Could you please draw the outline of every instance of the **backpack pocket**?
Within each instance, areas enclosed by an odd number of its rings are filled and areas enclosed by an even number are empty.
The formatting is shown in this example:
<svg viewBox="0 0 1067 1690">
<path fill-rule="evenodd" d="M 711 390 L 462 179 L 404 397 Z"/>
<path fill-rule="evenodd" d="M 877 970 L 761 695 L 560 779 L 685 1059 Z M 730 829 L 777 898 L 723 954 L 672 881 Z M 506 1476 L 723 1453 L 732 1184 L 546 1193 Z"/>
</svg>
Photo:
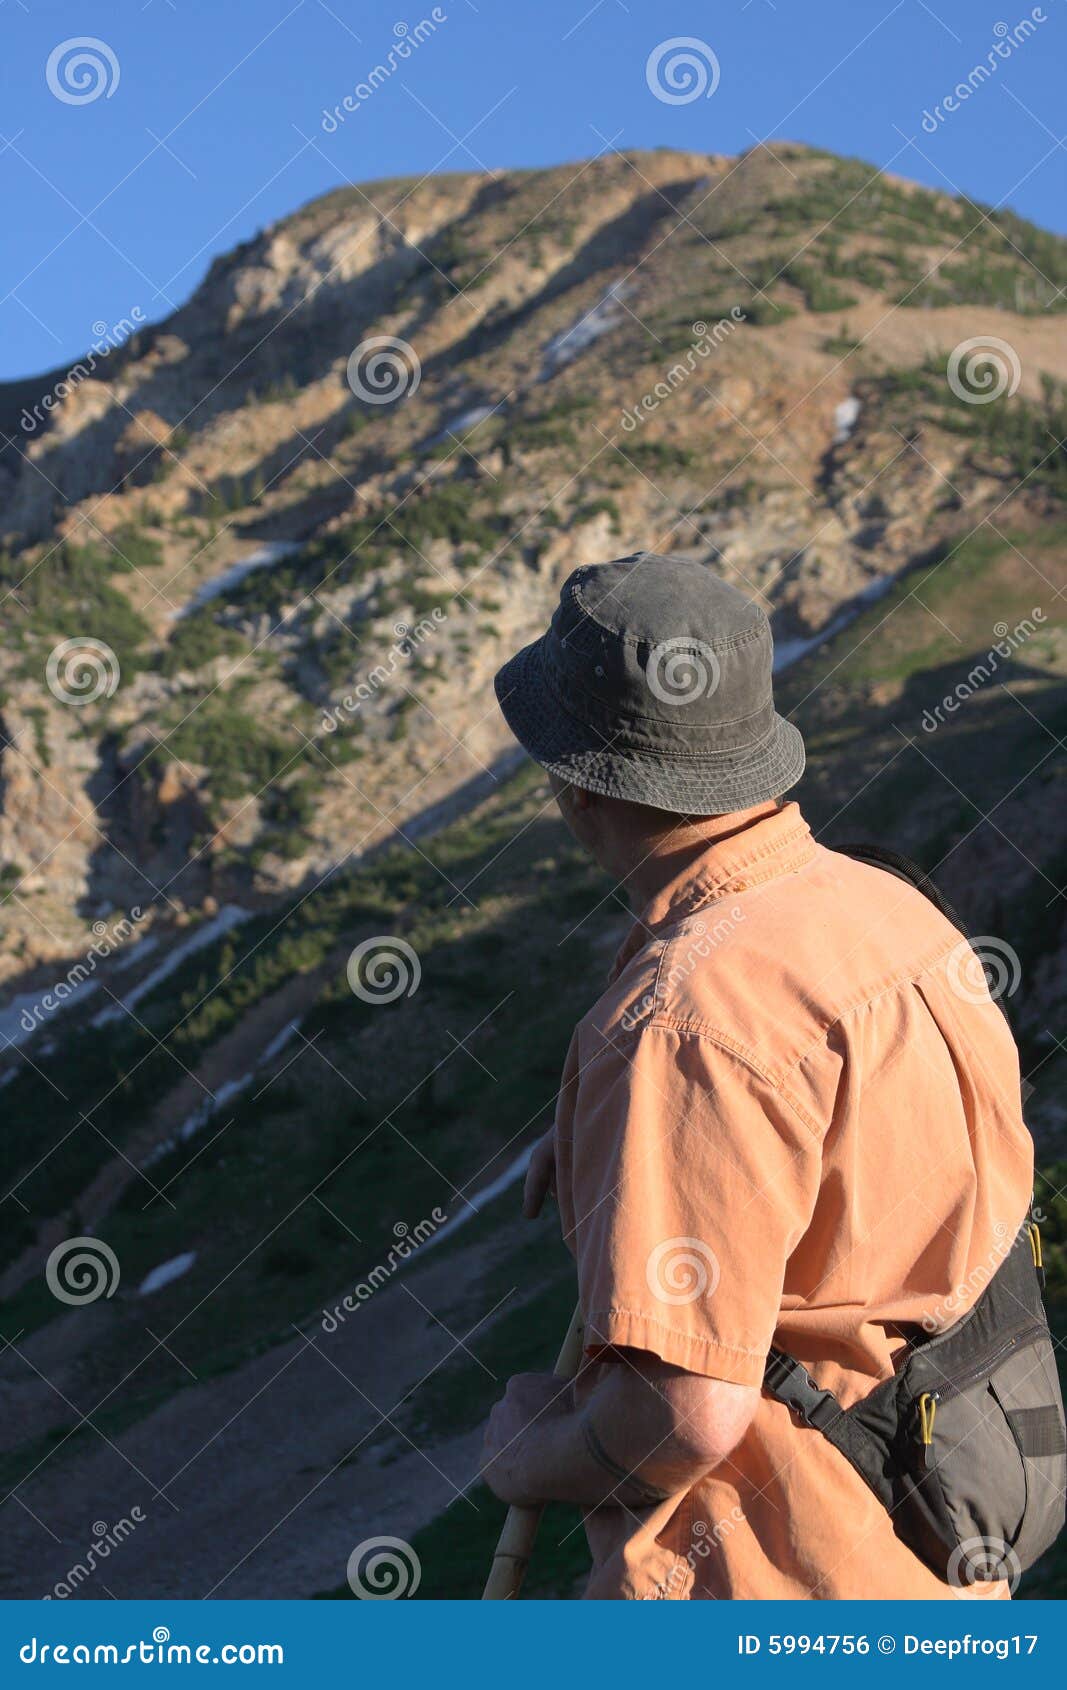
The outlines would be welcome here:
<svg viewBox="0 0 1067 1690">
<path fill-rule="evenodd" d="M 1063 1524 L 1067 1450 L 1062 1404 L 1049 1329 L 1042 1319 L 1004 1335 L 984 1353 L 966 1353 L 967 1347 L 920 1351 L 902 1374 L 898 1426 L 900 1531 L 934 1570 L 957 1588 L 1004 1579 L 1014 1588 L 1022 1572 L 1054 1541 Z"/>
</svg>

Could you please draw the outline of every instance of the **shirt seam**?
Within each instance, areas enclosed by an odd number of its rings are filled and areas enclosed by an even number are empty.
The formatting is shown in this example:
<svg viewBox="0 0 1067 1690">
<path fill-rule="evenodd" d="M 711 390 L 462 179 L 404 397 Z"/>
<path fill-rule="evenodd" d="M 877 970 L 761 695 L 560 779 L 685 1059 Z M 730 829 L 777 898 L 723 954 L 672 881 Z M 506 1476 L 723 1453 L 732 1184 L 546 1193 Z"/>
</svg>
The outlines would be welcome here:
<svg viewBox="0 0 1067 1690">
<path fill-rule="evenodd" d="M 790 1064 L 787 1072 L 794 1073 L 824 1041 L 832 1029 L 839 1026 L 848 1018 L 876 1003 L 905 984 L 916 985 L 931 974 L 935 967 L 947 957 L 962 943 L 968 942 L 964 934 L 957 932 L 955 939 L 917 964 L 912 964 L 902 969 L 875 992 L 859 998 L 838 1011 L 821 1028 L 819 1032 Z"/>
<path fill-rule="evenodd" d="M 592 1311 L 586 1318 L 586 1326 L 594 1326 L 598 1320 L 617 1317 L 641 1322 L 679 1340 L 684 1344 L 699 1345 L 702 1349 L 723 1351 L 742 1357 L 759 1361 L 765 1358 L 768 1349 L 747 1347 L 728 1343 L 724 1341 L 685 1331 L 670 1325 L 643 1310 L 613 1306 Z"/>
<path fill-rule="evenodd" d="M 646 1025 L 645 1032 L 666 1031 L 692 1036 L 713 1045 L 742 1063 L 786 1102 L 816 1141 L 821 1141 L 825 1130 L 786 1089 L 782 1077 L 767 1069 L 745 1046 L 719 1029 L 687 1019 L 683 1020 L 666 1014 L 654 1015 Z"/>
</svg>

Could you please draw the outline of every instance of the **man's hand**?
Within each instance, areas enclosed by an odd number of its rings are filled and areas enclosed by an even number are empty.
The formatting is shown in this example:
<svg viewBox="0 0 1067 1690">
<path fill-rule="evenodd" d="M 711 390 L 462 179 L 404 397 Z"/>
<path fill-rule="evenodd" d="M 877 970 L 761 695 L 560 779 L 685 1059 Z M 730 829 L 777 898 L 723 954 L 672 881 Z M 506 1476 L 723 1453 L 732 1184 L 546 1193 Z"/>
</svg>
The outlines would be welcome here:
<svg viewBox="0 0 1067 1690">
<path fill-rule="evenodd" d="M 573 1415 L 573 1391 L 570 1383 L 552 1374 L 522 1373 L 509 1379 L 504 1397 L 493 1408 L 485 1432 L 481 1464 L 482 1476 L 497 1496 L 506 1503 L 528 1505 L 542 1500 L 531 1487 L 531 1450 L 536 1447 L 539 1433 L 547 1420 Z"/>
<path fill-rule="evenodd" d="M 555 1130 L 554 1125 L 536 1145 L 526 1175 L 523 1198 L 523 1213 L 526 1218 L 535 1219 L 540 1213 L 546 1196 L 550 1191 L 555 1196 L 556 1188 L 555 1147 Z"/>
</svg>

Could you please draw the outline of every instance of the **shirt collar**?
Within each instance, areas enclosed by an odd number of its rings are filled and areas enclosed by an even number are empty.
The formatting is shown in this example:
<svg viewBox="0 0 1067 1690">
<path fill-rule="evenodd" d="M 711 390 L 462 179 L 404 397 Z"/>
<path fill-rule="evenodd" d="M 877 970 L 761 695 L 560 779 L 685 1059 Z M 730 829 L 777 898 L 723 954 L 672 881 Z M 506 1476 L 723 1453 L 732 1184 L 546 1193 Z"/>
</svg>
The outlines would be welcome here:
<svg viewBox="0 0 1067 1690">
<path fill-rule="evenodd" d="M 813 856 L 815 847 L 811 832 L 794 801 L 738 825 L 733 817 L 702 818 L 671 834 L 657 855 L 684 860 L 640 913 L 615 959 L 613 979 L 650 939 L 721 896 L 741 893 L 765 881 L 797 870 Z"/>
</svg>

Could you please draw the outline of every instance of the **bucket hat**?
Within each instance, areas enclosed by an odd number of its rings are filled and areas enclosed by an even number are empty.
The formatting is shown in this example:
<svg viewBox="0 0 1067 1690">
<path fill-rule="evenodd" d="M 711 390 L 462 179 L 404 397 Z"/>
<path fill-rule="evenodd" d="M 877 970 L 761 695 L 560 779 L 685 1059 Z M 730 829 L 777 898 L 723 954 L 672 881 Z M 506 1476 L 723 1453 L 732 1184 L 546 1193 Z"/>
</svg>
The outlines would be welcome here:
<svg viewBox="0 0 1067 1690">
<path fill-rule="evenodd" d="M 768 619 L 760 607 L 703 563 L 640 551 L 628 557 L 575 570 L 565 582 L 548 631 L 505 663 L 495 677 L 496 695 L 508 725 L 531 757 L 548 771 L 583 789 L 677 813 L 704 815 L 729 813 L 781 795 L 802 777 L 805 759 L 800 731 L 775 711 L 772 692 L 773 643 Z"/>
</svg>

